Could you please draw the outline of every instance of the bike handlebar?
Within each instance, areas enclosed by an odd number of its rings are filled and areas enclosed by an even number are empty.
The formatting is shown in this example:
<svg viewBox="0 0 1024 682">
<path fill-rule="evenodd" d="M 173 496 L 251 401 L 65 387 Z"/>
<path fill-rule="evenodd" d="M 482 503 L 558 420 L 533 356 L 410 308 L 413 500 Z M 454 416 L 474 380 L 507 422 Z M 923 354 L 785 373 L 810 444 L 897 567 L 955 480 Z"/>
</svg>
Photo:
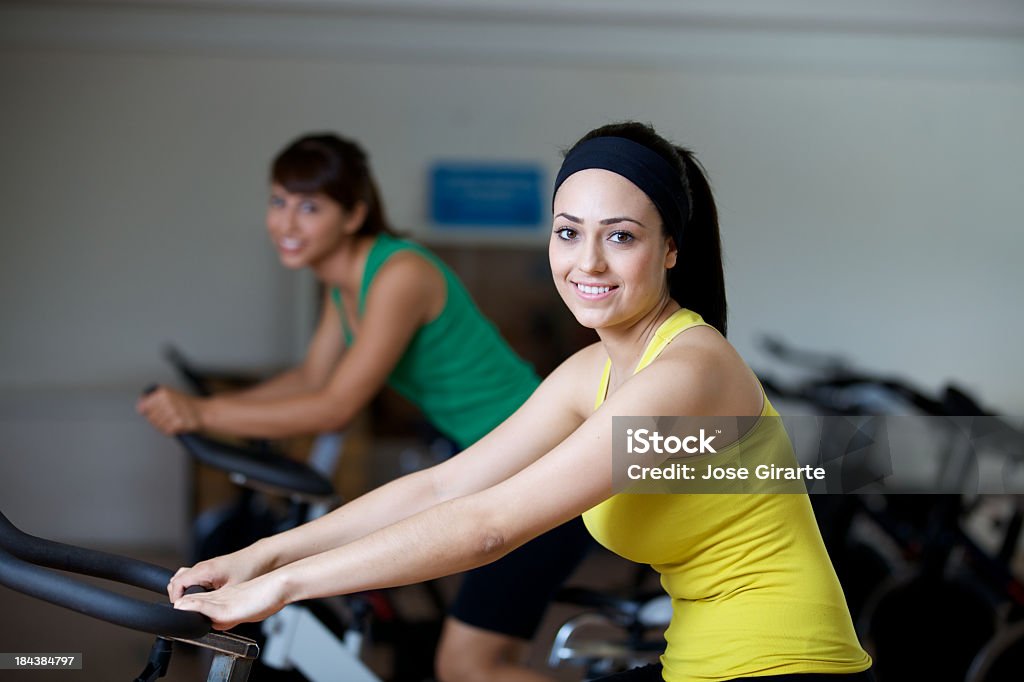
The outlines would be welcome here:
<svg viewBox="0 0 1024 682">
<path fill-rule="evenodd" d="M 210 621 L 200 613 L 174 610 L 170 604 L 146 602 L 85 583 L 76 578 L 58 573 L 54 569 L 97 577 L 163 594 L 173 573 L 167 569 L 130 558 L 43 539 L 22 532 L 0 512 L 0 583 L 18 592 L 118 625 L 167 637 L 193 639 L 201 637 L 211 631 Z"/>
</svg>

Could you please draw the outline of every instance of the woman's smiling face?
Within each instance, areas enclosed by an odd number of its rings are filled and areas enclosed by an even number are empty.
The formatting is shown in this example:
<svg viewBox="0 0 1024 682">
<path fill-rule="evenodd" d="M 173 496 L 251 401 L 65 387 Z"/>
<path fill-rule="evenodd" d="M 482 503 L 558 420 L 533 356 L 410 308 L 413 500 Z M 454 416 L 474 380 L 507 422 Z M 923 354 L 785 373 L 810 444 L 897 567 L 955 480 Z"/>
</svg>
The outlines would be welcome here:
<svg viewBox="0 0 1024 682">
<path fill-rule="evenodd" d="M 293 193 L 276 183 L 272 183 L 266 218 L 267 229 L 284 266 L 290 268 L 315 267 L 335 252 L 340 243 L 358 227 L 362 218 L 362 213 L 346 211 L 335 201 L 324 193 Z"/>
<path fill-rule="evenodd" d="M 664 232 L 660 215 L 652 202 L 640 189 L 620 175 L 603 169 L 587 169 L 573 174 L 562 183 L 555 196 L 552 234 L 549 245 L 549 259 L 555 284 L 563 300 L 581 324 L 594 329 L 627 327 L 638 321 L 665 301 L 669 295 L 665 270 L 675 265 L 677 253 L 674 243 Z"/>
</svg>

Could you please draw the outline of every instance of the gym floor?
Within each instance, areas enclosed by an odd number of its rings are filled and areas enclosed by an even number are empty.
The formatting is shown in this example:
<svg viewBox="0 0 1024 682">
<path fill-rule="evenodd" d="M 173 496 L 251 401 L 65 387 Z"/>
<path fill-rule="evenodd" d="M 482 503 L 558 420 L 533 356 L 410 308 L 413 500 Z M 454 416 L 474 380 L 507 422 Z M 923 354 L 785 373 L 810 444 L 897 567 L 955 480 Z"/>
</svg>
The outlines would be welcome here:
<svg viewBox="0 0 1024 682">
<path fill-rule="evenodd" d="M 83 653 L 83 670 L 22 671 L 0 670 L 0 682 L 72 682 L 79 680 L 114 682 L 133 680 L 144 668 L 154 636 L 97 621 L 82 615 L 32 599 L 5 588 L 0 589 L 0 653 Z M 570 581 L 574 585 L 605 589 L 621 588 L 633 579 L 635 566 L 596 547 Z M 555 671 L 546 668 L 546 656 L 555 633 L 562 622 L 580 609 L 566 605 L 556 604 L 550 608 L 529 653 L 529 663 L 539 670 L 546 670 L 558 679 L 566 682 L 582 678 L 579 669 L 568 667 Z M 166 682 L 195 682 L 206 679 L 203 658 L 189 653 L 185 647 L 176 647 L 167 677 L 163 678 Z M 100 548 L 170 567 L 178 565 L 180 560 L 172 553 L 125 548 Z M 412 617 L 422 605 L 418 592 L 410 587 L 395 590 L 396 605 Z M 389 654 L 385 651 L 371 651 L 367 658 L 378 674 L 386 675 L 389 667 Z M 442 590 L 453 595 L 457 585 L 457 577 L 441 580 Z M 148 599 L 152 596 L 144 592 L 133 596 Z M 99 585 L 110 588 L 109 582 L 97 581 Z"/>
</svg>

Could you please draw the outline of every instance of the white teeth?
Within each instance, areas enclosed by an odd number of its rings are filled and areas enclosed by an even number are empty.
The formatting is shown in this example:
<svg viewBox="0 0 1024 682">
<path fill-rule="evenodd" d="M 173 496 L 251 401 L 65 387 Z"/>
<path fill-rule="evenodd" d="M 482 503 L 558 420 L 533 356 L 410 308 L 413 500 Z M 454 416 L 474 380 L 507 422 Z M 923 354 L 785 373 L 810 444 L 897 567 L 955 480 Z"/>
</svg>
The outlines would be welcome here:
<svg viewBox="0 0 1024 682">
<path fill-rule="evenodd" d="M 301 241 L 297 239 L 283 238 L 279 242 L 281 247 L 291 250 L 292 249 L 298 249 L 301 245 Z"/>
<path fill-rule="evenodd" d="M 583 293 L 593 295 L 607 293 L 612 288 L 609 286 L 602 286 L 596 287 L 583 284 L 577 284 L 577 286 Z"/>
</svg>

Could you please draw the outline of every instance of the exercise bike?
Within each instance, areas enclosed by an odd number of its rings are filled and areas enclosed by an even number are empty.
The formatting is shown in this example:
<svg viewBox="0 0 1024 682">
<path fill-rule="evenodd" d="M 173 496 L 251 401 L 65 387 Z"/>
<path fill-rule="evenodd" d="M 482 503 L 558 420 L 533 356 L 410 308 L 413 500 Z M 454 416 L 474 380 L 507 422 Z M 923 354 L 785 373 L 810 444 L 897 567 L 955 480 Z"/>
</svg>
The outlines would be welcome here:
<svg viewBox="0 0 1024 682">
<path fill-rule="evenodd" d="M 584 680 L 590 680 L 656 662 L 666 646 L 663 635 L 672 615 L 672 599 L 663 591 L 652 592 L 638 591 L 628 597 L 619 597 L 587 588 L 565 587 L 556 594 L 555 601 L 581 607 L 586 610 L 567 619 L 558 629 L 549 651 L 547 663 L 550 668 L 557 669 L 567 665 L 582 668 Z"/>
<path fill-rule="evenodd" d="M 935 398 L 899 378 L 865 373 L 830 355 L 797 350 L 775 339 L 765 345 L 774 357 L 814 371 L 811 379 L 785 386 L 763 377 L 767 392 L 808 405 L 823 414 L 837 417 L 910 413 L 926 416 L 946 433 L 932 453 L 937 472 L 933 486 L 939 495 L 813 496 L 822 532 L 845 589 L 860 634 L 872 648 L 878 680 L 921 679 L 956 682 L 1005 682 L 1020 680 L 1024 649 L 1024 583 L 1011 567 L 1024 519 L 1024 505 L 1019 494 L 1010 499 L 1012 508 L 1004 515 L 997 550 L 985 550 L 963 527 L 983 496 L 967 497 L 960 492 L 964 481 L 977 480 L 978 470 L 971 436 L 983 437 L 985 446 L 1003 454 L 1008 468 L 1024 465 L 1024 434 L 1012 424 L 993 415 L 962 389 L 950 384 Z M 855 521 L 873 531 L 870 536 L 854 537 Z M 895 548 L 896 552 L 880 553 L 879 546 Z"/>
<path fill-rule="evenodd" d="M 278 496 L 270 495 L 251 486 L 240 485 L 235 499 L 226 504 L 199 512 L 192 524 L 191 557 L 192 563 L 238 550 L 261 538 L 292 528 L 329 510 L 325 509 L 311 510 L 291 500 L 283 510 L 275 501 Z M 175 346 L 168 344 L 163 348 L 163 355 L 192 393 L 200 397 L 208 397 L 226 389 L 232 390 L 243 389 L 256 382 L 258 378 L 246 373 L 197 365 Z M 309 468 L 328 480 L 332 479 L 340 462 L 345 438 L 342 432 L 327 432 L 316 435 L 306 458 Z M 276 449 L 271 442 L 263 439 L 241 439 L 232 442 L 257 456 L 262 453 L 277 461 L 286 455 Z M 338 502 L 327 496 L 327 504 Z M 198 502 L 193 498 L 193 509 Z"/>
</svg>

